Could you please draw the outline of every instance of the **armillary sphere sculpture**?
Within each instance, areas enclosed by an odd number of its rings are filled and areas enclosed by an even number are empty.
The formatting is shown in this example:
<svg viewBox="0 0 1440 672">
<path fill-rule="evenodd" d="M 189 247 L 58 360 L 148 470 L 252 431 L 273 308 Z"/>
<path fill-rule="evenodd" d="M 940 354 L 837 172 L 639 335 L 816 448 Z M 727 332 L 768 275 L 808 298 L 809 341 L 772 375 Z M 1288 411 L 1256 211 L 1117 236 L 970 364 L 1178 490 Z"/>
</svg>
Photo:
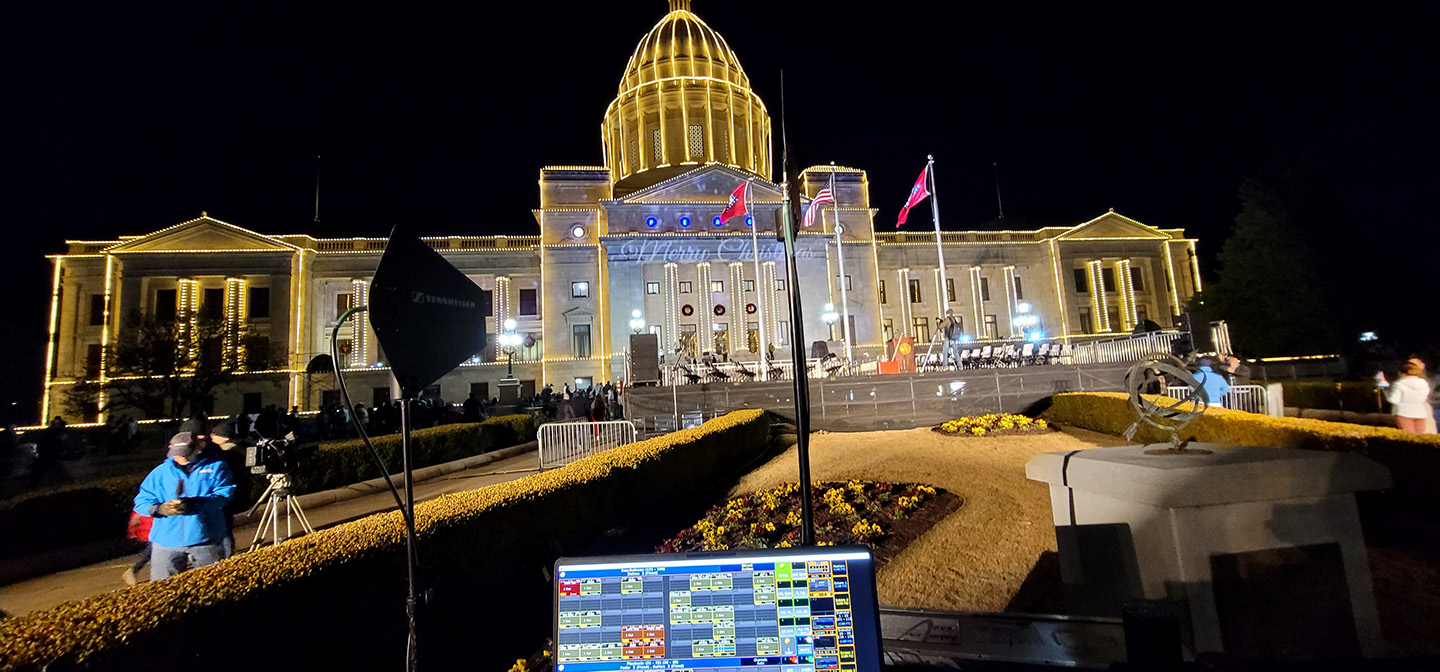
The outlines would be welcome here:
<svg viewBox="0 0 1440 672">
<path fill-rule="evenodd" d="M 1123 433 L 1127 440 L 1132 439 L 1143 422 L 1170 434 L 1172 446 L 1167 449 L 1146 451 L 1147 454 L 1202 454 L 1210 451 L 1185 448 L 1188 442 L 1180 439 L 1181 432 L 1194 420 L 1202 415 L 1209 404 L 1208 395 L 1197 379 L 1186 369 L 1181 361 L 1168 355 L 1157 355 L 1157 358 L 1135 363 L 1125 375 L 1130 407 L 1138 419 Z M 1164 381 L 1164 385 L 1158 385 L 1162 396 L 1145 394 L 1147 390 Z M 1183 386 L 1187 388 L 1183 394 L 1174 394 L 1166 388 Z M 1161 400 L 1168 397 L 1174 399 L 1168 403 Z"/>
</svg>

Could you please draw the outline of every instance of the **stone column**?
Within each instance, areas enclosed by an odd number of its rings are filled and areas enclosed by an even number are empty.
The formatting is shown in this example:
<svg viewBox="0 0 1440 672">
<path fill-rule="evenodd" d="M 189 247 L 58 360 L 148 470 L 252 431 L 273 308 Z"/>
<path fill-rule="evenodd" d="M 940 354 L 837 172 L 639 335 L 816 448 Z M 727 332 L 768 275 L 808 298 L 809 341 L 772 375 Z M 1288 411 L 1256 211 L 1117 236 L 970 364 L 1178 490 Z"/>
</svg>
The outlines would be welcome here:
<svg viewBox="0 0 1440 672">
<path fill-rule="evenodd" d="M 736 261 L 729 264 L 730 285 L 729 294 L 729 351 L 733 353 L 740 350 L 748 350 L 748 332 L 746 328 L 747 314 L 745 310 L 745 304 L 743 287 L 744 277 L 744 263 Z"/>
<path fill-rule="evenodd" d="M 1006 302 L 1006 312 L 1009 337 L 1022 336 L 1021 330 L 1016 327 L 1015 320 L 1016 305 L 1015 268 L 1012 264 L 1003 268 L 1003 277 Z"/>
<path fill-rule="evenodd" d="M 367 330 L 368 324 L 368 311 L 351 317 L 351 352 L 349 358 L 350 366 L 354 368 L 366 367 L 369 363 Z M 361 279 L 351 279 L 350 308 L 368 305 L 368 287 L 367 282 Z"/>
<path fill-rule="evenodd" d="M 1087 265 L 1087 271 L 1091 298 L 1092 320 L 1096 333 L 1104 333 L 1110 331 L 1106 290 L 1104 286 L 1101 260 L 1088 260 Z"/>
<path fill-rule="evenodd" d="M 982 280 L 981 276 L 982 266 L 972 266 L 969 270 L 973 323 L 972 329 L 978 339 L 989 338 L 985 331 L 985 325 L 983 319 L 983 297 L 981 284 Z"/>
<path fill-rule="evenodd" d="M 902 324 L 897 332 L 897 336 L 904 336 L 915 337 L 912 315 L 913 311 L 909 289 L 910 269 L 902 268 L 897 271 L 898 282 L 901 293 L 900 310 L 900 317 Z"/>
<path fill-rule="evenodd" d="M 1130 261 L 1126 258 L 1116 262 L 1115 267 L 1116 280 L 1119 285 L 1117 289 L 1120 303 L 1120 314 L 1122 322 L 1122 331 L 1128 333 L 1132 331 L 1138 321 L 1138 317 L 1131 274 L 1132 272 Z"/>
<path fill-rule="evenodd" d="M 678 266 L 675 262 L 665 263 L 663 268 L 662 297 L 663 311 L 660 344 L 661 353 L 674 352 L 679 349 L 679 335 L 678 322 L 679 312 L 678 289 Z"/>
<path fill-rule="evenodd" d="M 705 351 L 712 351 L 714 347 L 713 320 L 713 293 L 711 289 L 711 266 L 709 262 L 699 262 L 697 266 L 697 292 L 703 299 L 697 302 L 695 309 L 698 317 L 697 332 L 697 358 Z"/>
</svg>

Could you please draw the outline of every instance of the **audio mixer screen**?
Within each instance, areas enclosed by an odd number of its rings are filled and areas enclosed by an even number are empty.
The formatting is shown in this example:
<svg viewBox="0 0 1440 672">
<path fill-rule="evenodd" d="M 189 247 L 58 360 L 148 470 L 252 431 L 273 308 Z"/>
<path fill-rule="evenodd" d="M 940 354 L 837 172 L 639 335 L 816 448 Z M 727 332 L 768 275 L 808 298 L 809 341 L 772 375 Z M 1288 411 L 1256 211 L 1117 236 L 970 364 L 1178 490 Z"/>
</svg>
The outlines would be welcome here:
<svg viewBox="0 0 1440 672">
<path fill-rule="evenodd" d="M 596 558 L 564 558 L 556 563 L 555 622 L 555 660 L 557 672 L 593 672 L 631 670 L 704 670 L 708 672 L 869 672 L 880 667 L 878 614 L 875 601 L 874 568 L 866 548 L 812 548 Z"/>
</svg>

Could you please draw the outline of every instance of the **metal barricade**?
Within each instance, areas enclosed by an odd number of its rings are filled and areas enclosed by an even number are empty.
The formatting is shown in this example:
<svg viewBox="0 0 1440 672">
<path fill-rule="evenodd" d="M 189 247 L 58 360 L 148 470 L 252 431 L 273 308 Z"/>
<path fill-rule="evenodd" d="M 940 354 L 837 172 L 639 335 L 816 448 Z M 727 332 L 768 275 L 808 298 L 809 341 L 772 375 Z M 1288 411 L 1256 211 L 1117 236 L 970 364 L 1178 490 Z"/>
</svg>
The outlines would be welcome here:
<svg viewBox="0 0 1440 672">
<path fill-rule="evenodd" d="M 627 420 L 614 421 L 549 423 L 541 425 L 537 431 L 539 463 L 541 469 L 555 468 L 602 451 L 633 443 L 637 440 L 635 424 Z"/>
<path fill-rule="evenodd" d="M 1243 386 L 1232 386 L 1219 405 L 1228 409 L 1268 415 L 1268 395 L 1265 387 L 1258 385 L 1247 385 Z M 1189 388 L 1185 386 L 1169 386 L 1166 393 L 1172 397 L 1183 398 L 1188 392 Z"/>
</svg>

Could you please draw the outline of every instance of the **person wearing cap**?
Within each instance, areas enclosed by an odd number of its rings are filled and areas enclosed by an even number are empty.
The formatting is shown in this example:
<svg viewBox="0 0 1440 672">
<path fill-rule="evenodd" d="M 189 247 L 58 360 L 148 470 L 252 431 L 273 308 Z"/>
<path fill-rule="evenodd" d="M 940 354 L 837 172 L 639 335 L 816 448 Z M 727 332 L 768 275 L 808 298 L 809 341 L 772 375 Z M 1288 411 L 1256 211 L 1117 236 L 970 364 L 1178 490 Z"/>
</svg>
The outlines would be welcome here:
<svg viewBox="0 0 1440 672">
<path fill-rule="evenodd" d="M 134 511 L 154 518 L 150 534 L 152 550 L 151 575 L 154 581 L 185 571 L 187 564 L 200 567 L 223 559 L 229 531 L 224 509 L 231 499 L 236 487 L 232 472 L 217 451 L 207 450 L 209 436 L 182 430 L 170 440 L 167 459 L 149 473 L 142 483 L 134 500 Z"/>
<path fill-rule="evenodd" d="M 1213 361 L 1209 357 L 1200 359 L 1196 378 L 1205 391 L 1210 406 L 1225 408 L 1224 397 L 1230 390 L 1231 385 L 1227 382 L 1224 376 L 1214 371 L 1212 367 Z"/>
</svg>

